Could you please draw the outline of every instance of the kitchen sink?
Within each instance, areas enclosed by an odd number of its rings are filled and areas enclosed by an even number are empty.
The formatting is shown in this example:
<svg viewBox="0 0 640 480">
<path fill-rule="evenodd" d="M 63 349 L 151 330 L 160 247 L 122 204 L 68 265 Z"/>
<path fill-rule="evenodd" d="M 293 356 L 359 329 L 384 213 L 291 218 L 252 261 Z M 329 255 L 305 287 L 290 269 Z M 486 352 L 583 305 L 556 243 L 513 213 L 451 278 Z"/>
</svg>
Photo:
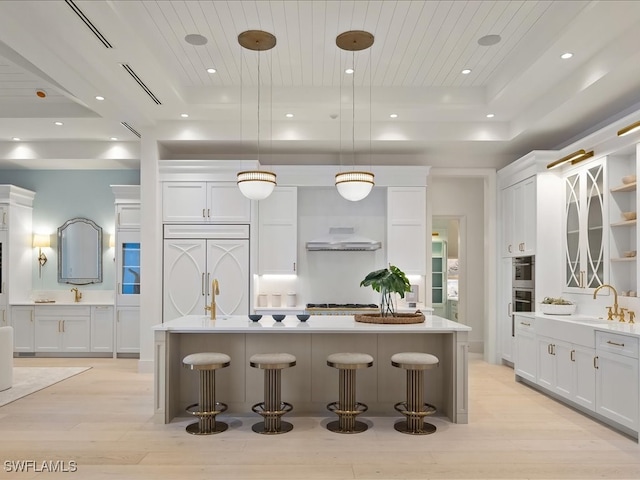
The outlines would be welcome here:
<svg viewBox="0 0 640 480">
<path fill-rule="evenodd" d="M 589 316 L 583 315 L 568 315 L 561 318 L 571 321 L 579 322 L 584 323 L 601 324 L 605 324 L 609 321 L 604 318 L 600 317 Z"/>
</svg>

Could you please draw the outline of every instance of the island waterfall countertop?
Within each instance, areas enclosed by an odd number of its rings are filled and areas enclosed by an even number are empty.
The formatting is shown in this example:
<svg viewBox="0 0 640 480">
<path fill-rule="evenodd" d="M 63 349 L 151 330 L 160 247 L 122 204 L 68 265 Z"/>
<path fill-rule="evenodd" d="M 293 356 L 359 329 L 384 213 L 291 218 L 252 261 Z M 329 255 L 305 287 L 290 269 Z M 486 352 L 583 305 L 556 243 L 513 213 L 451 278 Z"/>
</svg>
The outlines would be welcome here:
<svg viewBox="0 0 640 480">
<path fill-rule="evenodd" d="M 425 322 L 413 324 L 375 324 L 356 322 L 352 315 L 337 316 L 313 315 L 306 321 L 299 321 L 295 315 L 287 316 L 282 322 L 276 322 L 270 315 L 266 315 L 256 322 L 249 319 L 246 315 L 234 316 L 221 316 L 214 320 L 207 315 L 190 315 L 153 326 L 153 330 L 181 333 L 308 333 L 445 333 L 470 331 L 471 327 L 435 315 L 425 315 Z"/>
<path fill-rule="evenodd" d="M 373 324 L 356 322 L 352 315 L 311 315 L 307 321 L 299 321 L 295 315 L 287 315 L 282 322 L 277 322 L 268 314 L 255 323 L 246 316 L 220 316 L 215 320 L 203 315 L 190 315 L 154 326 L 155 381 L 154 390 L 155 420 L 160 423 L 169 423 L 183 414 L 185 406 L 198 401 L 198 376 L 182 366 L 183 357 L 196 352 L 217 352 L 227 354 L 231 359 L 230 367 L 218 370 L 216 377 L 216 395 L 220 401 L 229 405 L 226 415 L 251 415 L 251 406 L 264 396 L 261 372 L 249 366 L 249 358 L 256 353 L 283 352 L 295 355 L 297 364 L 283 374 L 282 399 L 293 404 L 296 412 L 327 416 L 326 404 L 338 398 L 336 370 L 327 366 L 327 356 L 337 352 L 360 352 L 370 354 L 374 359 L 373 367 L 358 372 L 358 400 L 368 405 L 370 414 L 383 415 L 396 415 L 394 404 L 405 399 L 406 373 L 393 366 L 390 359 L 393 354 L 401 352 L 425 352 L 439 357 L 439 366 L 426 373 L 426 402 L 437 405 L 438 413 L 457 423 L 468 423 L 468 326 L 435 315 L 425 315 L 425 322 L 413 324 Z"/>
</svg>

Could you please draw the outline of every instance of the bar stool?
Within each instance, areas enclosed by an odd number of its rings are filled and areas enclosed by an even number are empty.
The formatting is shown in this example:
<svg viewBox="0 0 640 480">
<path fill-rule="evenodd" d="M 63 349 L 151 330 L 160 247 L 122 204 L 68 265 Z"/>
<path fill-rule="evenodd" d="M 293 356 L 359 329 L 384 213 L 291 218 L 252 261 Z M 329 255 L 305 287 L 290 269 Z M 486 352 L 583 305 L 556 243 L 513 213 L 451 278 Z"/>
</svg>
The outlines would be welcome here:
<svg viewBox="0 0 640 480">
<path fill-rule="evenodd" d="M 263 416 L 264 421 L 253 425 L 252 430 L 257 433 L 264 434 L 277 434 L 289 432 L 293 429 L 293 424 L 281 420 L 282 415 L 291 411 L 293 407 L 291 404 L 281 401 L 281 375 L 282 369 L 292 367 L 296 365 L 296 356 L 286 353 L 263 353 L 261 354 L 255 354 L 250 357 L 250 366 L 256 368 L 264 369 L 264 401 L 256 404 L 252 406 L 252 411 Z"/>
<path fill-rule="evenodd" d="M 424 402 L 424 371 L 439 366 L 439 360 L 436 356 L 426 353 L 404 352 L 392 355 L 391 364 L 395 367 L 402 368 L 407 371 L 406 392 L 406 401 L 397 403 L 393 406 L 396 410 L 406 416 L 406 421 L 395 422 L 394 428 L 399 432 L 416 435 L 424 435 L 433 433 L 437 430 L 434 425 L 424 422 L 424 417 L 433 414 L 436 410 L 435 406 L 428 404 Z"/>
<path fill-rule="evenodd" d="M 327 429 L 336 433 L 359 433 L 364 432 L 368 428 L 366 424 L 362 422 L 356 421 L 357 415 L 366 412 L 369 407 L 365 404 L 356 401 L 356 370 L 361 369 L 368 368 L 373 365 L 373 356 L 361 353 L 335 353 L 327 356 L 327 365 L 331 367 L 339 369 L 339 401 L 330 403 L 326 406 L 328 410 L 338 415 L 338 420 L 327 424 Z"/>
<path fill-rule="evenodd" d="M 191 434 L 198 435 L 206 435 L 219 433 L 227 430 L 228 426 L 225 422 L 216 422 L 216 415 L 227 410 L 227 405 L 216 401 L 215 398 L 215 370 L 226 367 L 230 365 L 230 357 L 222 353 L 207 352 L 203 353 L 196 353 L 188 355 L 183 359 L 183 364 L 193 370 L 198 370 L 200 375 L 199 392 L 199 402 L 188 406 L 186 409 L 187 413 L 198 417 L 198 421 L 191 424 L 186 427 L 186 431 Z"/>
</svg>

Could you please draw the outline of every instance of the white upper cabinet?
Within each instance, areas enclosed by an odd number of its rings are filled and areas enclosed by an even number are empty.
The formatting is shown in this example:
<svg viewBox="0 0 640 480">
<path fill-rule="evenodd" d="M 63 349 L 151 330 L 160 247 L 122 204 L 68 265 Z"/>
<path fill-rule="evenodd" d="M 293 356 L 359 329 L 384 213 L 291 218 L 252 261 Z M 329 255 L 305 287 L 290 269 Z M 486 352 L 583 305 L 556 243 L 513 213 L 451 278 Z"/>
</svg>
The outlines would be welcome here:
<svg viewBox="0 0 640 480">
<path fill-rule="evenodd" d="M 606 184 L 605 177 L 605 157 L 569 173 L 565 178 L 565 290 L 569 292 L 580 293 L 593 293 L 594 289 L 608 281 L 608 260 L 605 255 L 607 248 L 607 239 L 604 233 L 605 217 L 606 211 L 604 189 Z"/>
<path fill-rule="evenodd" d="M 163 222 L 212 223 L 249 223 L 251 219 L 251 201 L 242 195 L 234 182 L 175 182 L 163 182 Z"/>
<path fill-rule="evenodd" d="M 140 230 L 140 203 L 136 204 L 122 204 L 116 205 L 116 229 L 121 230 L 127 230 L 131 229 L 136 230 Z"/>
<path fill-rule="evenodd" d="M 406 275 L 426 275 L 426 270 L 427 247 L 426 240 L 426 187 L 388 187 L 387 192 L 387 262 L 401 269 Z"/>
<path fill-rule="evenodd" d="M 259 233 L 258 274 L 295 274 L 297 270 L 297 187 L 276 187 L 270 196 L 259 202 Z"/>
<path fill-rule="evenodd" d="M 502 190 L 501 202 L 503 207 L 502 230 L 502 256 L 526 256 L 535 254 L 536 244 L 536 177 L 532 176 Z"/>
</svg>

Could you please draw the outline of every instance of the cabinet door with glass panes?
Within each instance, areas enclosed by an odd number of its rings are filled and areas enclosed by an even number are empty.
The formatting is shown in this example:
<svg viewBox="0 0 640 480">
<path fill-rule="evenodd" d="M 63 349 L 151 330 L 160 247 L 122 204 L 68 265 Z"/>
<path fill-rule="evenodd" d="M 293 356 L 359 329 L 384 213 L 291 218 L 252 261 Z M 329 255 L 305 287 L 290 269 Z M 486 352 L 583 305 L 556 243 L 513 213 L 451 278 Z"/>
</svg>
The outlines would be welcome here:
<svg viewBox="0 0 640 480">
<path fill-rule="evenodd" d="M 117 305 L 139 305 L 140 284 L 140 234 L 136 231 L 121 231 L 117 232 L 116 253 L 117 285 L 116 287 L 117 297 Z"/>
<path fill-rule="evenodd" d="M 604 229 L 606 208 L 605 183 L 605 159 L 603 158 L 570 173 L 565 179 L 565 291 L 577 293 L 593 293 L 594 289 L 607 282 L 608 276 L 607 245 Z"/>
<path fill-rule="evenodd" d="M 432 306 L 436 315 L 442 316 L 446 316 L 447 290 L 447 280 L 446 276 L 447 268 L 447 246 L 445 241 L 433 238 L 432 243 Z"/>
</svg>

